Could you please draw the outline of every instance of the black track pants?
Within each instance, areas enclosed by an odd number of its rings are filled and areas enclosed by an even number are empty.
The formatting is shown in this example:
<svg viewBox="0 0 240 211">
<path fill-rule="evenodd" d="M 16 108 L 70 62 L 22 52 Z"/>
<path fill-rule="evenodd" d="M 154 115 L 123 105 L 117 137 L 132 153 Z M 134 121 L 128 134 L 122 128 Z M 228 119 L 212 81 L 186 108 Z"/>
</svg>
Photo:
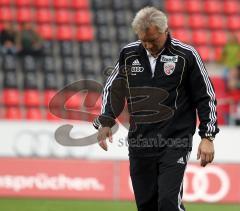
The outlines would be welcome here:
<svg viewBox="0 0 240 211">
<path fill-rule="evenodd" d="M 182 194 L 183 178 L 185 169 L 190 153 L 189 151 L 183 149 L 165 148 L 158 157 L 130 157 L 130 173 L 132 181 L 138 211 L 186 211 L 182 203 Z"/>
</svg>

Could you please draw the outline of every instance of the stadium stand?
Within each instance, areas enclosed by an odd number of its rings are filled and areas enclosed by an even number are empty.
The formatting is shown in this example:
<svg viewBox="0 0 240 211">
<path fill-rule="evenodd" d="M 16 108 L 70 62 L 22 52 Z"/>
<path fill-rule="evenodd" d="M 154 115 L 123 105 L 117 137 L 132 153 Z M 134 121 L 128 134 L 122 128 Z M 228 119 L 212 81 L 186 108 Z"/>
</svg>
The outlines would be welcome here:
<svg viewBox="0 0 240 211">
<path fill-rule="evenodd" d="M 169 17 L 169 22 L 171 31 L 174 36 L 175 37 L 189 44 L 192 44 L 199 52 L 203 60 L 207 63 L 217 63 L 221 57 L 223 47 L 227 42 L 229 33 L 236 34 L 238 37 L 238 41 L 240 42 L 239 35 L 240 25 L 240 2 L 236 0 L 225 0 L 221 1 L 215 0 L 169 0 L 165 2 L 165 9 Z M 235 92 L 239 94 L 232 94 L 226 87 L 226 78 L 218 74 L 212 77 L 212 81 L 215 86 L 217 96 L 219 100 L 218 111 L 220 125 L 229 124 L 228 116 L 236 116 L 236 105 L 238 105 L 240 101 L 239 93 L 240 90 Z M 232 120 L 231 124 L 235 124 L 237 122 Z M 210 71 L 209 75 L 214 75 Z M 235 112 L 233 115 L 231 111 Z M 218 72 L 222 72 L 219 69 Z"/>
<path fill-rule="evenodd" d="M 171 34 L 175 37 L 187 43 L 194 45 L 199 51 L 205 62 L 217 62 L 220 58 L 223 47 L 226 43 L 228 32 L 236 33 L 240 42 L 240 2 L 236 0 L 225 0 L 221 1 L 213 0 L 139 0 L 70 0 L 5 0 L 0 2 L 0 29 L 5 22 L 11 22 L 17 25 L 21 30 L 21 23 L 28 22 L 36 26 L 38 32 L 44 40 L 43 47 L 43 57 L 39 59 L 29 55 L 21 59 L 14 55 L 1 55 L 1 74 L 3 81 L 1 100 L 1 107 L 4 111 L 0 118 L 44 120 L 55 120 L 60 119 L 48 112 L 48 105 L 53 95 L 65 85 L 80 79 L 87 78 L 103 81 L 105 68 L 114 64 L 118 56 L 119 49 L 127 43 L 137 39 L 129 26 L 136 11 L 147 5 L 152 5 L 162 9 L 168 14 Z M 222 99 L 229 97 L 227 92 L 223 86 L 225 82 L 221 76 L 215 76 L 211 79 L 215 85 L 217 94 Z M 220 124 L 227 124 L 225 117 L 229 111 L 225 105 L 219 105 Z M 69 102 L 67 106 L 80 108 L 83 97 L 81 93 Z M 95 111 L 100 111 L 100 101 Z M 127 119 L 121 115 L 121 119 Z"/>
</svg>

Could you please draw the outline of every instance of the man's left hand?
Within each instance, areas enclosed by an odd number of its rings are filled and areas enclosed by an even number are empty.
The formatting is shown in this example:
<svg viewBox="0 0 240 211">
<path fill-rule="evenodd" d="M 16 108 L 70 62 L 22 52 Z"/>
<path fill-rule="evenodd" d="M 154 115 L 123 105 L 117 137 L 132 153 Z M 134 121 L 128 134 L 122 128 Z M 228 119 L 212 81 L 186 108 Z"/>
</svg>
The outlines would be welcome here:
<svg viewBox="0 0 240 211">
<path fill-rule="evenodd" d="M 199 145 L 198 150 L 197 156 L 197 160 L 201 159 L 200 160 L 200 163 L 202 167 L 205 167 L 207 164 L 212 162 L 214 158 L 214 146 L 213 142 L 205 138 L 203 138 Z"/>
</svg>

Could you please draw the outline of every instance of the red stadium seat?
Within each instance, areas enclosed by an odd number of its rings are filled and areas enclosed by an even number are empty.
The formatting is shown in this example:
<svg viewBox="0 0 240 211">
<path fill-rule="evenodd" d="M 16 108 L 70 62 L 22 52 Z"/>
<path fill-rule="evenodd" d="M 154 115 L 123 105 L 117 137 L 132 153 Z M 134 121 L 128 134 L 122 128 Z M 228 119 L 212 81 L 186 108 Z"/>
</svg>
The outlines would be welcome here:
<svg viewBox="0 0 240 211">
<path fill-rule="evenodd" d="M 222 1 L 214 0 L 206 0 L 204 3 L 204 11 L 208 13 L 221 13 L 223 12 L 223 8 Z"/>
<path fill-rule="evenodd" d="M 168 13 L 175 12 L 184 12 L 185 9 L 182 1 L 180 0 L 168 0 L 166 1 L 165 2 L 165 8 Z"/>
<path fill-rule="evenodd" d="M 171 28 L 185 27 L 186 25 L 186 16 L 182 13 L 173 13 L 175 14 L 170 14 L 168 17 L 169 24 Z"/>
<path fill-rule="evenodd" d="M 240 15 L 231 15 L 233 16 L 229 16 L 227 19 L 227 23 L 228 29 L 233 30 L 239 30 L 240 28 Z"/>
<path fill-rule="evenodd" d="M 225 98 L 227 94 L 226 89 L 226 84 L 223 78 L 222 78 L 218 76 L 213 76 L 215 77 L 211 77 L 211 80 L 213 84 L 216 91 L 216 97 L 219 98 Z"/>
<path fill-rule="evenodd" d="M 53 6 L 57 8 L 66 8 L 70 6 L 70 2 L 72 1 L 66 0 L 53 0 Z"/>
<path fill-rule="evenodd" d="M 229 112 L 229 104 L 225 102 L 224 104 L 224 100 L 225 101 L 229 98 L 228 94 L 226 90 L 226 84 L 223 78 L 215 76 L 216 77 L 211 77 L 211 80 L 213 84 L 215 89 L 216 97 L 218 100 L 217 110 L 218 116 L 218 123 L 219 125 L 223 125 L 227 123 L 225 118 Z"/>
<path fill-rule="evenodd" d="M 216 31 L 212 31 L 211 34 L 211 40 L 212 44 L 218 46 L 222 46 L 226 44 L 227 40 L 227 35 L 225 31 L 222 31 L 218 30 Z"/>
<path fill-rule="evenodd" d="M 4 89 L 2 92 L 3 100 L 3 104 L 7 106 L 16 106 L 20 105 L 21 102 L 19 90 L 17 89 Z"/>
<path fill-rule="evenodd" d="M 88 92 L 84 101 L 84 105 L 83 105 L 87 110 L 91 111 L 93 109 L 98 109 L 96 110 L 101 109 L 101 103 L 102 105 L 101 96 L 99 93 L 93 92 Z"/>
<path fill-rule="evenodd" d="M 4 107 L 1 106 L 0 109 L 0 119 L 3 119 L 4 117 Z"/>
<path fill-rule="evenodd" d="M 39 90 L 33 89 L 28 89 L 24 91 L 24 105 L 27 106 L 40 106 L 41 102 L 41 96 L 39 92 Z"/>
<path fill-rule="evenodd" d="M 212 52 L 210 48 L 206 46 L 198 46 L 200 47 L 196 47 L 196 48 L 202 59 L 202 60 L 206 62 L 207 61 L 211 61 L 213 60 L 213 56 Z"/>
<path fill-rule="evenodd" d="M 202 14 L 193 14 L 189 16 L 188 20 L 188 24 L 191 28 L 196 29 L 207 28 L 205 27 L 209 24 L 208 23 L 206 15 Z"/>
<path fill-rule="evenodd" d="M 224 3 L 224 12 L 227 14 L 231 14 L 238 13 L 239 15 L 240 7 L 240 2 L 237 0 L 225 0 Z"/>
<path fill-rule="evenodd" d="M 60 9 L 62 10 L 56 10 L 55 13 L 55 20 L 57 24 L 70 24 L 72 20 L 71 16 L 71 12 L 70 11 L 65 9 Z"/>
<path fill-rule="evenodd" d="M 82 120 L 88 121 L 89 123 L 93 122 L 97 115 L 99 114 L 100 110 L 99 109 L 95 109 L 91 111 L 84 115 L 84 117 L 82 114 Z"/>
<path fill-rule="evenodd" d="M 231 98 L 235 103 L 239 103 L 240 99 L 240 90 L 238 89 L 233 90 L 229 91 L 229 94 Z"/>
<path fill-rule="evenodd" d="M 178 39 L 183 42 L 185 42 L 189 44 L 192 43 L 192 34 L 190 30 L 184 29 L 177 29 L 173 31 L 172 34 L 174 38 Z"/>
<path fill-rule="evenodd" d="M 59 117 L 58 116 L 62 116 L 63 114 L 62 110 L 61 110 L 58 108 L 54 109 L 54 113 L 56 113 L 59 115 L 57 116 L 56 117 L 53 113 L 52 114 L 48 108 L 46 110 L 46 119 L 52 121 L 58 121 L 64 119 Z"/>
<path fill-rule="evenodd" d="M 79 41 L 89 41 L 93 40 L 94 36 L 94 31 L 92 27 L 90 26 L 81 26 L 79 27 L 78 27 L 76 35 L 76 39 Z"/>
<path fill-rule="evenodd" d="M 6 6 L 10 6 L 11 2 L 11 0 L 0 0 L 0 6 L 4 6 L 2 5 Z"/>
<path fill-rule="evenodd" d="M 23 118 L 23 116 L 22 112 L 19 107 L 11 107 L 13 106 L 5 108 L 5 111 L 4 118 L 14 120 L 14 119 L 18 120 Z"/>
<path fill-rule="evenodd" d="M 89 0 L 80 0 L 82 1 L 76 0 L 72 0 L 72 7 L 75 9 L 85 9 L 89 8 Z"/>
<path fill-rule="evenodd" d="M 13 21 L 14 19 L 14 14 L 12 9 L 8 7 L 1 7 L 0 10 L 0 21 Z"/>
<path fill-rule="evenodd" d="M 68 109 L 72 109 L 87 112 L 83 114 L 82 113 L 77 114 L 77 115 L 70 111 L 67 111 L 66 114 L 68 119 L 77 120 L 82 120 L 93 121 L 93 120 L 96 116 L 90 115 L 93 114 L 99 114 L 101 109 L 101 95 L 94 92 L 90 92 L 88 93 L 78 93 L 73 96 L 65 103 L 65 107 Z"/>
<path fill-rule="evenodd" d="M 47 9 L 38 9 L 37 11 L 36 9 L 35 20 L 39 23 L 50 23 L 52 20 L 53 19 L 52 16 L 51 10 Z"/>
<path fill-rule="evenodd" d="M 69 108 L 72 109 L 76 109 L 80 110 L 83 102 L 83 96 L 82 94 L 78 92 L 79 93 L 74 94 L 69 100 L 68 99 L 66 103 L 65 101 L 65 107 L 69 109 Z M 69 96 L 72 94 L 70 93 L 66 93 L 67 96 Z"/>
<path fill-rule="evenodd" d="M 57 39 L 60 40 L 72 40 L 74 36 L 73 29 L 71 26 L 67 25 L 61 25 L 57 27 L 57 33 L 56 31 Z"/>
<path fill-rule="evenodd" d="M 52 25 L 48 24 L 42 24 L 44 25 L 40 25 L 38 26 L 38 30 L 40 34 L 44 39 L 49 40 L 54 39 L 55 37 L 55 29 Z"/>
<path fill-rule="evenodd" d="M 17 21 L 20 22 L 32 22 L 33 18 L 32 20 L 32 12 L 30 8 L 26 8 L 27 7 L 23 8 L 20 8 L 16 9 L 17 17 Z"/>
<path fill-rule="evenodd" d="M 4 105 L 3 104 L 2 93 L 2 89 L 0 92 L 0 105 Z M 0 107 L 1 109 L 1 106 Z M 0 111 L 1 113 L 1 110 Z"/>
<path fill-rule="evenodd" d="M 202 2 L 198 0 L 186 0 L 185 3 L 185 7 L 187 12 L 192 13 L 201 13 L 203 10 L 202 6 Z"/>
<path fill-rule="evenodd" d="M 69 110 L 67 110 L 64 115 L 65 115 L 65 117 L 69 120 L 85 121 L 88 121 L 89 117 L 89 114 L 88 113 L 84 111 L 84 113 L 81 111 L 78 112 L 74 111 L 76 112 Z"/>
<path fill-rule="evenodd" d="M 33 0 L 33 3 L 35 7 L 50 7 L 51 3 L 50 5 L 50 0 Z"/>
<path fill-rule="evenodd" d="M 224 29 L 226 25 L 226 21 L 225 16 L 213 14 L 214 15 L 210 15 L 208 19 L 208 25 L 210 28 L 211 29 Z"/>
<path fill-rule="evenodd" d="M 32 2 L 32 0 L 13 0 L 13 2 L 16 6 L 20 7 L 25 6 L 30 6 Z"/>
<path fill-rule="evenodd" d="M 79 10 L 75 13 L 74 22 L 75 20 L 75 24 L 89 24 L 89 26 L 92 22 L 92 18 L 91 14 L 89 10 Z"/>
<path fill-rule="evenodd" d="M 56 90 L 45 90 L 44 93 L 44 106 L 47 107 L 48 107 L 50 102 L 54 95 L 55 96 L 57 92 Z"/>
<path fill-rule="evenodd" d="M 223 48 L 221 47 L 215 47 L 217 48 L 213 48 L 214 52 L 214 61 L 220 61 L 222 54 Z"/>
<path fill-rule="evenodd" d="M 206 30 L 196 30 L 194 31 L 193 31 L 192 35 L 193 39 L 192 37 L 194 45 L 207 45 L 209 42 L 209 32 Z"/>
<path fill-rule="evenodd" d="M 30 108 L 27 108 L 25 112 L 26 114 L 26 119 L 31 120 L 42 120 L 43 118 L 41 110 L 38 108 L 32 107 L 28 107 Z"/>
</svg>

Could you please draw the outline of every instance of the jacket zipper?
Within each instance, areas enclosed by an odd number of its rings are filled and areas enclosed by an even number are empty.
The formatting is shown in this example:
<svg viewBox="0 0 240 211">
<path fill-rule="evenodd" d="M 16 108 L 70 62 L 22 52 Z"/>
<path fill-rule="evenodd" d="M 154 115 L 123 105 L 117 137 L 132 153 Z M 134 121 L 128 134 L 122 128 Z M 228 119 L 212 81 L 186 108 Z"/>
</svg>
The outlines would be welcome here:
<svg viewBox="0 0 240 211">
<path fill-rule="evenodd" d="M 155 65 L 154 72 L 152 72 L 152 78 L 154 78 L 157 65 L 158 58 L 160 57 L 162 53 L 165 49 L 166 48 L 163 48 L 156 59 L 156 64 Z M 149 58 L 148 57 L 148 59 L 149 59 Z M 149 62 L 150 64 L 150 61 Z M 151 64 L 150 65 L 151 67 Z"/>
</svg>

